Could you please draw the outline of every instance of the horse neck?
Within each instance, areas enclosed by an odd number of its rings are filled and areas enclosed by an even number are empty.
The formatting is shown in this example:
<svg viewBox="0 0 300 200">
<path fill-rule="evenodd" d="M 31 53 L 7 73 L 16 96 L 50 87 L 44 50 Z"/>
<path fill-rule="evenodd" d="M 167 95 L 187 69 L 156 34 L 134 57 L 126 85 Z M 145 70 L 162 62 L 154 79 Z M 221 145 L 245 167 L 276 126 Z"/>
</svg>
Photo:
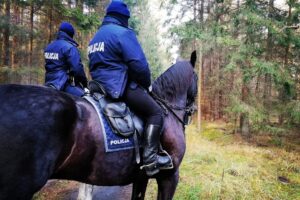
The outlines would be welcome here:
<svg viewBox="0 0 300 200">
<path fill-rule="evenodd" d="M 155 84 L 154 83 L 153 92 L 155 95 L 171 104 L 173 104 L 181 107 L 186 105 L 187 98 L 187 94 L 188 86 L 181 86 L 180 89 L 176 88 L 176 86 L 174 85 L 169 85 L 168 87 L 164 88 L 159 86 L 155 86 Z"/>
<path fill-rule="evenodd" d="M 192 69 L 193 70 L 189 65 L 189 63 L 185 61 L 180 61 L 182 62 L 178 62 L 171 67 L 156 80 L 153 85 L 153 93 L 154 93 L 159 97 L 163 99 L 172 104 L 175 104 L 181 107 L 186 105 L 187 92 L 191 81 L 192 73 Z"/>
<path fill-rule="evenodd" d="M 183 107 L 186 105 L 187 98 L 186 97 L 186 93 L 183 92 L 179 94 L 169 95 L 162 95 L 163 97 L 166 101 L 174 106 Z"/>
</svg>

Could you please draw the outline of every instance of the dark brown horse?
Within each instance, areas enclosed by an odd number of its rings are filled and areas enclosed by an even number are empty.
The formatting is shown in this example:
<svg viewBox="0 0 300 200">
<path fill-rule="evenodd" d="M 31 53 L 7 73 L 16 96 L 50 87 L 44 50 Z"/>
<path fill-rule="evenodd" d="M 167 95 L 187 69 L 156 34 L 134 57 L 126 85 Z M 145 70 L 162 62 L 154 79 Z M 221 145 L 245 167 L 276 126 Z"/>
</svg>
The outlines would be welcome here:
<svg viewBox="0 0 300 200">
<path fill-rule="evenodd" d="M 95 185 L 103 185 L 108 186 L 133 184 L 133 192 L 132 199 L 144 199 L 148 178 L 136 163 L 134 150 L 128 150 L 116 152 L 106 153 L 99 120 L 94 108 L 84 99 L 73 97 L 49 88 L 36 86 L 2 85 L 0 89 L 0 200 L 6 200 L 31 199 L 34 193 L 41 189 L 48 179 L 65 179 L 74 180 Z M 165 119 L 165 128 L 161 138 L 162 147 L 168 151 L 173 160 L 174 166 L 173 170 L 162 171 L 154 177 L 158 184 L 158 199 L 172 199 L 178 182 L 179 172 L 179 167 L 185 152 L 185 141 L 183 120 L 186 110 L 194 101 L 197 89 L 197 77 L 193 69 L 196 57 L 193 53 L 190 61 L 177 62 L 155 81 L 153 85 L 153 91 L 170 110 Z"/>
</svg>

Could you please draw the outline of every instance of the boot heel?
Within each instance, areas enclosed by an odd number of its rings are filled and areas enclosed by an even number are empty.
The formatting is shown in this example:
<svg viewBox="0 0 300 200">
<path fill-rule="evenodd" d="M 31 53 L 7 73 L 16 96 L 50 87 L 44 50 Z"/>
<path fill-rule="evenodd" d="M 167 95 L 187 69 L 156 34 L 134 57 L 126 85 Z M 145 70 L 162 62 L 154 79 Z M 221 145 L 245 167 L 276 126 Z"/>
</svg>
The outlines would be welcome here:
<svg viewBox="0 0 300 200">
<path fill-rule="evenodd" d="M 158 169 L 162 170 L 169 170 L 174 168 L 173 163 L 168 164 L 167 166 L 163 166 Z"/>
</svg>

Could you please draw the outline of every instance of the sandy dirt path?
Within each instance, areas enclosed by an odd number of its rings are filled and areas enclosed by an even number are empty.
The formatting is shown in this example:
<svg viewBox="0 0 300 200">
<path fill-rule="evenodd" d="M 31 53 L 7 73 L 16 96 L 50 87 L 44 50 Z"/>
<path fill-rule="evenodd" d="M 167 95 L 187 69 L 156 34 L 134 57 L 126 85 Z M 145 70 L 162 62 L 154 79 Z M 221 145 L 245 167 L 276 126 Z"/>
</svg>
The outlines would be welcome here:
<svg viewBox="0 0 300 200">
<path fill-rule="evenodd" d="M 52 181 L 48 181 L 46 185 L 41 189 L 39 193 L 37 193 L 33 199 L 34 200 L 76 200 L 78 195 L 78 189 L 80 185 L 80 183 L 73 181 L 64 181 L 50 180 Z M 132 187 L 133 186 L 130 185 L 126 186 L 122 186 L 124 187 L 116 186 L 106 187 L 94 186 L 93 189 L 93 199 L 102 200 L 129 200 L 131 197 L 131 191 Z"/>
</svg>

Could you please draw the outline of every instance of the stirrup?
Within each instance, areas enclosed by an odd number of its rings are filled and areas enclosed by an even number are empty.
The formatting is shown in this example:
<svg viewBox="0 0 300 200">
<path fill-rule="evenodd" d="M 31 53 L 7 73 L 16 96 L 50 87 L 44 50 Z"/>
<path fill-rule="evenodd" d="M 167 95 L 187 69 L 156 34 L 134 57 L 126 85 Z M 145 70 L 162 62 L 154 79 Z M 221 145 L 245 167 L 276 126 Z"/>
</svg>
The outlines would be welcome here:
<svg viewBox="0 0 300 200">
<path fill-rule="evenodd" d="M 173 169 L 174 167 L 173 162 L 171 156 L 167 153 L 168 152 L 162 149 L 160 149 L 160 153 L 159 151 L 158 155 L 163 156 L 167 156 L 169 158 L 170 162 L 163 166 L 159 167 L 160 170 L 166 170 Z"/>
<path fill-rule="evenodd" d="M 146 173 L 148 176 L 152 176 L 159 172 L 161 170 L 166 170 L 173 169 L 174 167 L 171 156 L 164 150 L 159 150 L 161 151 L 157 154 L 157 159 L 153 162 L 149 164 L 145 165 L 143 165 L 139 168 L 142 169 L 140 170 L 145 169 Z M 159 158 L 158 157 L 167 157 L 169 158 L 169 162 L 163 165 L 162 166 L 159 162 Z"/>
<path fill-rule="evenodd" d="M 142 169 L 140 170 L 145 169 L 147 175 L 151 177 L 152 176 L 158 173 L 160 170 L 157 165 L 157 162 L 155 161 L 147 165 L 143 165 L 139 168 Z"/>
</svg>

